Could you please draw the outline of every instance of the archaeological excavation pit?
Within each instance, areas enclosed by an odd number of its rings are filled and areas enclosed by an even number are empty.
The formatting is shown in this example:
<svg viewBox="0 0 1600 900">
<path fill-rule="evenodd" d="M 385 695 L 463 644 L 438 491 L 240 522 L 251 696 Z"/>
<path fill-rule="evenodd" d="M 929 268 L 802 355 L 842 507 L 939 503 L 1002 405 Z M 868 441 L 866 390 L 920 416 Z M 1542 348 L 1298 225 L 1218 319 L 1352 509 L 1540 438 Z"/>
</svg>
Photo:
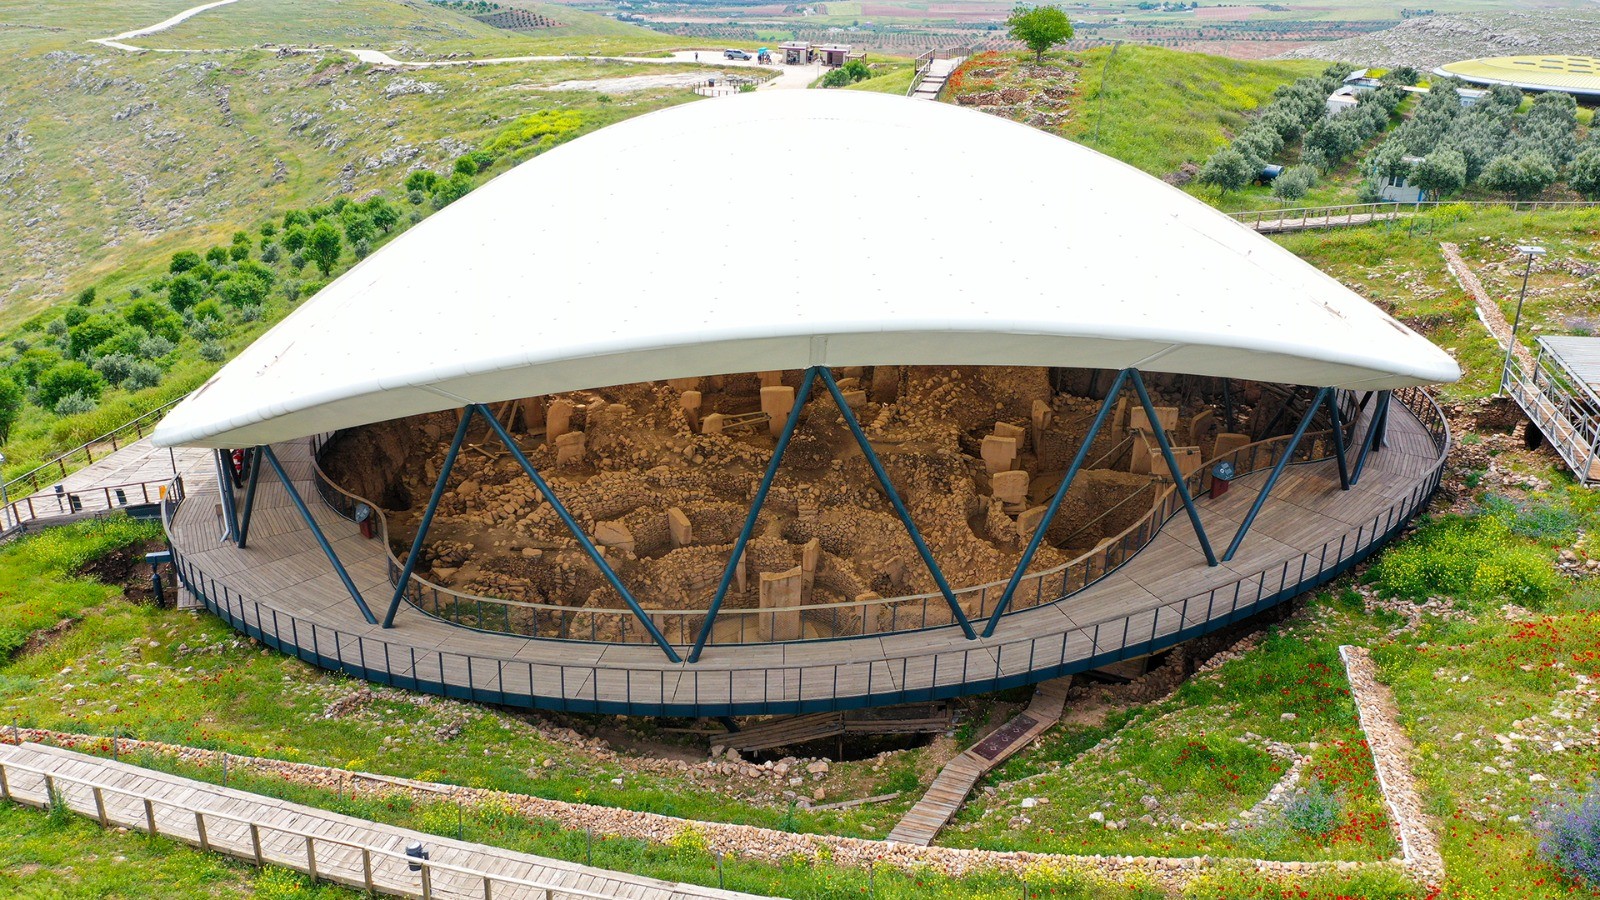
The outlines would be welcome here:
<svg viewBox="0 0 1600 900">
<path fill-rule="evenodd" d="M 492 410 L 669 641 L 694 643 L 803 381 L 803 371 L 788 370 L 633 384 L 503 402 Z M 1098 413 L 1115 372 L 1027 367 L 844 367 L 834 376 L 969 621 L 990 614 Z M 713 644 L 808 640 L 877 634 L 952 624 L 951 611 L 829 394 L 813 391 L 780 462 L 707 643 Z M 486 423 L 470 426 L 421 550 L 406 598 L 414 608 L 459 626 L 528 636 L 608 642 L 649 642 L 650 636 Z M 1170 475 L 1145 412 L 1131 389 L 1118 397 L 1034 555 L 1011 610 L 1058 599 L 1097 580 L 1137 553 L 1174 511 Z M 1309 397 L 1282 386 L 1184 376 L 1147 377 L 1160 424 L 1195 495 L 1212 491 L 1215 462 L 1226 460 L 1237 476 L 1271 463 Z M 317 462 L 329 485 L 377 511 L 393 574 L 403 565 L 462 416 L 444 411 L 343 430 L 322 445 Z M 1333 451 L 1324 412 L 1305 444 L 1306 459 L 1326 458 Z"/>
</svg>

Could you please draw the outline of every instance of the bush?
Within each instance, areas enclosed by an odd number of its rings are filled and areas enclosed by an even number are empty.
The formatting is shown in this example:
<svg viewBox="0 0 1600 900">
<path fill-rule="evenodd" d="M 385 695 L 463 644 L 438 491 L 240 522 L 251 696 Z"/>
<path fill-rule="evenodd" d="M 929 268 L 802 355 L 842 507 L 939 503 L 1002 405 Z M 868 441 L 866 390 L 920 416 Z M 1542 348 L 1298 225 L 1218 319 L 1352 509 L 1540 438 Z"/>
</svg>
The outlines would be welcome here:
<svg viewBox="0 0 1600 900">
<path fill-rule="evenodd" d="M 1490 514 L 1470 519 L 1453 516 L 1424 526 L 1411 541 L 1386 551 L 1368 575 L 1379 589 L 1395 596 L 1420 600 L 1440 593 L 1482 603 L 1509 601 L 1536 608 L 1560 593 L 1563 584 L 1543 552 L 1518 539 L 1504 519 Z"/>
<path fill-rule="evenodd" d="M 95 361 L 94 368 L 112 386 L 121 385 L 124 380 L 138 361 L 134 356 L 120 353 L 110 353 Z"/>
<path fill-rule="evenodd" d="M 54 413 L 58 416 L 66 417 L 91 412 L 97 408 L 97 401 L 81 392 L 74 392 L 59 399 L 53 406 Z"/>
<path fill-rule="evenodd" d="M 859 82 L 871 77 L 871 70 L 862 60 L 851 60 L 841 67 L 831 71 L 824 76 L 821 83 L 824 88 L 834 88 Z"/>
<path fill-rule="evenodd" d="M 436 209 L 442 209 L 467 194 L 472 189 L 472 181 L 470 177 L 457 172 L 439 184 L 432 197 L 432 203 Z M 324 275 L 328 274 L 325 270 Z"/>
<path fill-rule="evenodd" d="M 1503 155 L 1495 157 L 1483 170 L 1480 179 L 1481 186 L 1489 190 L 1508 193 L 1519 199 L 1530 199 L 1538 195 L 1555 182 L 1557 175 L 1554 165 L 1542 155 L 1534 153 L 1517 156 Z"/>
<path fill-rule="evenodd" d="M 409 174 L 404 183 L 404 187 L 408 192 L 423 193 L 428 193 L 432 191 L 439 180 L 438 175 L 433 172 L 424 170 L 418 170 Z"/>
<path fill-rule="evenodd" d="M 164 375 L 162 368 L 155 363 L 143 360 L 136 360 L 130 368 L 121 386 L 128 391 L 138 391 L 157 386 L 161 381 Z"/>
<path fill-rule="evenodd" d="M 1342 818 L 1342 799 L 1335 794 L 1330 793 L 1320 779 L 1313 779 L 1305 791 L 1297 794 L 1282 807 L 1281 814 L 1286 825 L 1295 830 L 1311 836 L 1323 836 L 1333 831 Z"/>
<path fill-rule="evenodd" d="M 1258 169 L 1238 150 L 1228 147 L 1218 151 L 1203 165 L 1198 177 L 1201 183 L 1216 186 L 1224 193 L 1243 189 L 1256 176 Z"/>
<path fill-rule="evenodd" d="M 201 258 L 199 254 L 193 251 L 180 251 L 172 255 L 169 266 L 169 273 L 176 275 L 192 270 L 201 264 Z"/>
<path fill-rule="evenodd" d="M 92 399 L 98 399 L 105 386 L 103 377 L 83 363 L 76 361 L 64 361 L 41 373 L 37 381 L 37 401 L 41 407 L 54 410 L 64 398 L 75 394 Z"/>
<path fill-rule="evenodd" d="M 208 362 L 220 362 L 227 357 L 226 347 L 220 341 L 210 340 L 202 343 L 199 348 L 199 354 L 202 359 Z"/>
<path fill-rule="evenodd" d="M 1302 165 L 1287 168 L 1273 182 L 1272 193 L 1279 198 L 1292 201 L 1303 198 L 1315 184 L 1317 179 L 1317 174 L 1314 167 Z"/>
<path fill-rule="evenodd" d="M 1600 784 L 1592 783 L 1587 795 L 1555 803 L 1541 812 L 1536 821 L 1540 836 L 1539 855 L 1594 888 L 1600 888 Z"/>
</svg>

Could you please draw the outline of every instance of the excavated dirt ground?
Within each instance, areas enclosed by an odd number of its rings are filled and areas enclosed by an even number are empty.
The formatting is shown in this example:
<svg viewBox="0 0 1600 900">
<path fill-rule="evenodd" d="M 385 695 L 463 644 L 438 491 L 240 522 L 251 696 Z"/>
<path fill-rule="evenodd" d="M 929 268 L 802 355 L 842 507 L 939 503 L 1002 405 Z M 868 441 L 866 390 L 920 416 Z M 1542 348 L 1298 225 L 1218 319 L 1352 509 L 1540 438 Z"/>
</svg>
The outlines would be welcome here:
<svg viewBox="0 0 1600 900">
<path fill-rule="evenodd" d="M 707 434 L 703 424 L 713 414 L 736 417 L 762 411 L 762 383 L 799 388 L 802 372 L 784 371 L 633 384 L 507 403 L 494 411 L 646 608 L 702 609 L 713 592 L 775 443 L 766 420 Z M 950 584 L 957 588 L 1009 577 L 1026 542 L 1017 514 L 1048 502 L 1089 425 L 1111 376 L 1086 370 L 1009 367 L 839 369 L 840 384 Z M 818 540 L 803 603 L 847 602 L 871 594 L 889 597 L 938 590 L 824 387 L 816 385 L 746 551 L 746 571 L 724 608 L 755 608 L 759 575 L 800 567 L 809 541 Z M 488 427 L 474 423 L 431 528 L 418 574 L 435 584 L 472 594 L 579 608 L 626 608 Z M 337 436 L 321 457 L 331 479 L 384 508 L 396 555 L 405 555 L 458 421 L 455 413 L 435 413 L 352 429 Z M 1163 487 L 1157 476 L 1130 473 L 1126 411 L 1090 448 L 1091 469 L 1079 475 L 1031 568 L 1035 571 L 1067 562 L 1144 517 Z M 1156 405 L 1180 408 L 1174 443 L 1199 446 L 1205 459 L 1221 425 L 1220 383 L 1211 379 L 1146 376 Z M 1028 473 L 1027 498 L 1009 509 L 997 498 L 981 453 L 984 439 L 1002 430 L 1020 437 L 1013 469 Z M 1260 386 L 1235 383 L 1232 391 L 1241 430 L 1258 431 L 1278 401 L 1261 402 Z M 582 434 L 582 450 L 559 463 L 551 431 Z M 827 636 L 831 623 L 808 614 L 805 637 Z M 1190 433 L 1196 416 L 1207 409 L 1216 413 L 1201 435 Z M 698 408 L 686 408 L 685 391 L 699 392 Z M 682 512 L 678 535 L 669 524 L 672 509 Z"/>
</svg>

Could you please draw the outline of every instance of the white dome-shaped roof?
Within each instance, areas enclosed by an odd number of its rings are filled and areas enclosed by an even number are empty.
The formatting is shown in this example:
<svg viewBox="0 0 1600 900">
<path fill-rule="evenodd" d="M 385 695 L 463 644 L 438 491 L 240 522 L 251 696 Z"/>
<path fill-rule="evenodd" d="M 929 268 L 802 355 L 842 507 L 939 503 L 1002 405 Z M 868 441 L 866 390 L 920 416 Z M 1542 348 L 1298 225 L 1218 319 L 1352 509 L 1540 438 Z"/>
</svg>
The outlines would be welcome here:
<svg viewBox="0 0 1600 900">
<path fill-rule="evenodd" d="M 161 445 L 247 446 L 460 405 L 640 381 L 815 365 L 934 364 L 1040 365 L 1124 368 L 1368 389 L 1454 381 L 1460 371 L 1447 355 L 1326 275 L 1192 197 L 1109 157 L 1032 128 L 950 105 L 856 91 L 761 92 L 690 104 L 616 124 L 523 163 L 412 229 L 332 283 L 248 348 L 164 419 L 154 438 Z"/>
</svg>

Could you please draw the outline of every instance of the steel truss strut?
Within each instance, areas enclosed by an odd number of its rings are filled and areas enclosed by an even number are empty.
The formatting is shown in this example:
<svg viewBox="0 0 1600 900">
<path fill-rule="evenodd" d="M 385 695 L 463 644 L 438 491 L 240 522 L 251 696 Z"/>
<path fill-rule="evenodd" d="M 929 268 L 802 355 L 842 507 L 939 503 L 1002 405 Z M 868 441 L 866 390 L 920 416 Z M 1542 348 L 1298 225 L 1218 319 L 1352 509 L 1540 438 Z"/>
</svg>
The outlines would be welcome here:
<svg viewBox="0 0 1600 900">
<path fill-rule="evenodd" d="M 1036 527 L 1024 552 L 1000 599 L 985 625 L 982 636 L 986 638 L 992 636 L 1000 619 L 1010 604 L 1019 585 L 1044 538 L 1047 531 L 1086 458 L 1093 442 L 1109 417 L 1131 370 L 1124 369 L 1118 373 L 1106 395 L 1101 406 L 1040 522 Z"/>
<path fill-rule="evenodd" d="M 370 624 L 377 624 L 378 620 L 373 615 L 325 535 L 296 489 L 270 446 L 262 445 L 256 449 L 274 471 L 297 510 L 310 529 L 315 539 L 327 557 L 364 618 Z"/>
<path fill-rule="evenodd" d="M 1201 522 L 1192 497 L 1188 490 L 1185 478 L 1181 472 L 1164 429 L 1161 425 L 1138 369 L 1130 369 L 1133 384 L 1163 455 L 1173 480 L 1209 566 L 1217 566 L 1218 562 Z"/>
<path fill-rule="evenodd" d="M 882 487 L 950 608 L 954 619 L 968 639 L 976 639 L 977 635 L 961 608 L 941 569 L 937 565 L 926 543 L 911 518 L 908 511 L 891 482 L 886 471 L 828 369 L 820 366 L 815 367 Z"/>
<path fill-rule="evenodd" d="M 221 504 L 224 516 L 224 524 L 227 540 L 237 541 L 239 533 L 238 528 L 235 490 L 231 470 L 231 463 L 225 450 L 219 449 L 214 452 Z"/>
<path fill-rule="evenodd" d="M 237 538 L 237 548 L 245 549 L 249 529 L 253 516 L 254 501 L 261 468 L 261 454 L 255 450 L 251 450 L 248 455 L 249 470 L 243 509 L 239 515 L 239 528 Z"/>
<path fill-rule="evenodd" d="M 1390 391 L 1382 391 L 1379 395 L 1378 403 L 1374 409 L 1367 433 L 1363 438 L 1351 476 L 1352 485 L 1358 483 L 1370 451 L 1375 451 L 1383 439 L 1391 393 Z"/>
<path fill-rule="evenodd" d="M 503 426 L 483 404 L 474 404 L 468 407 L 483 417 L 532 481 L 597 567 L 610 585 L 616 590 L 645 629 L 672 663 L 682 662 L 681 658 L 603 557 L 590 538 L 579 525 Z"/>
<path fill-rule="evenodd" d="M 471 422 L 476 412 L 476 407 L 468 406 L 462 411 L 460 423 L 442 466 L 433 491 L 419 523 L 416 535 L 396 584 L 396 588 L 382 622 L 382 628 L 391 628 L 398 609 L 407 589 L 426 536 L 431 526 L 431 522 L 444 493 L 449 478 Z"/>
<path fill-rule="evenodd" d="M 1331 392 L 1329 388 L 1320 388 L 1313 399 L 1284 450 L 1258 494 L 1239 529 L 1221 560 L 1227 562 L 1232 560 L 1248 531 L 1268 498 L 1269 494 L 1289 462 L 1313 419 L 1317 410 Z"/>
<path fill-rule="evenodd" d="M 785 451 L 798 426 L 802 410 L 812 391 L 818 372 L 818 366 L 805 369 L 801 385 L 763 477 L 708 609 L 707 615 L 687 658 L 690 663 L 697 662 L 711 634 L 722 604 L 733 580 L 739 563 L 758 520 L 759 513 L 778 472 Z"/>
</svg>

